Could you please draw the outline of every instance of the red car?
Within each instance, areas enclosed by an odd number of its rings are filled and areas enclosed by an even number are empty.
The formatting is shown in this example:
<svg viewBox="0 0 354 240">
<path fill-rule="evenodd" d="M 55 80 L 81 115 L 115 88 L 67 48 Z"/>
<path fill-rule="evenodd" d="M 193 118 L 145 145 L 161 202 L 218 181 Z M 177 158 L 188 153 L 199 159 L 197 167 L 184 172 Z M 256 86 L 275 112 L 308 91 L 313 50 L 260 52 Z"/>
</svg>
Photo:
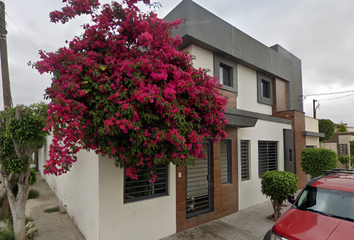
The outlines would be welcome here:
<svg viewBox="0 0 354 240">
<path fill-rule="evenodd" d="M 310 181 L 294 201 L 294 196 L 289 195 L 288 201 L 294 205 L 281 216 L 270 231 L 265 235 L 264 240 L 320 240 L 324 239 L 333 240 L 341 240 L 354 239 L 354 170 L 349 170 L 334 169 L 326 172 L 325 175 L 321 176 Z"/>
</svg>

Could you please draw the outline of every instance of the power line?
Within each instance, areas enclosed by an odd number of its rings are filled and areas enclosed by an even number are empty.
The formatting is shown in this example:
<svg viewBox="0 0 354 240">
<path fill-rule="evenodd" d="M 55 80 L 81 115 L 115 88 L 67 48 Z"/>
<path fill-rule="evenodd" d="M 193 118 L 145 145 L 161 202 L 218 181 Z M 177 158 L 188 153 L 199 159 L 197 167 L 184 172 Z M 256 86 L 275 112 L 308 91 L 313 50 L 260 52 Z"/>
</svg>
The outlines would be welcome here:
<svg viewBox="0 0 354 240">
<path fill-rule="evenodd" d="M 35 45 L 26 35 L 19 27 L 12 19 L 6 11 L 6 14 L 8 17 L 19 30 L 26 38 L 32 45 L 38 52 L 39 50 Z"/>
<path fill-rule="evenodd" d="M 325 93 L 311 94 L 303 95 L 305 98 L 309 96 L 314 96 L 329 95 L 340 94 L 345 93 L 354 92 L 354 90 L 350 90 L 346 91 L 336 92 L 329 93 Z"/>
<path fill-rule="evenodd" d="M 351 94 L 343 96 L 333 98 L 325 99 L 320 99 L 317 101 L 320 101 L 333 100 L 343 98 L 351 96 L 353 96 L 354 94 Z"/>
</svg>

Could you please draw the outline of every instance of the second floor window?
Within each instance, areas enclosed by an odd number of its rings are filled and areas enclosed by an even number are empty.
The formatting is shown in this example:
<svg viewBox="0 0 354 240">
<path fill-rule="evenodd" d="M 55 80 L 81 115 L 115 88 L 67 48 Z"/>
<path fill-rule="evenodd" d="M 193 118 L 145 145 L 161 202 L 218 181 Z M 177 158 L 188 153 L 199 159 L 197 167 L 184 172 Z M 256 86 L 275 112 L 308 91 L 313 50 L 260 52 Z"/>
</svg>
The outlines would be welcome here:
<svg viewBox="0 0 354 240">
<path fill-rule="evenodd" d="M 265 80 L 261 80 L 261 89 L 262 97 L 269 98 L 271 98 L 270 86 L 270 82 Z"/>
<path fill-rule="evenodd" d="M 224 64 L 220 64 L 220 83 L 224 85 L 232 87 L 232 78 L 231 76 L 232 72 L 232 68 L 225 65 Z"/>
</svg>

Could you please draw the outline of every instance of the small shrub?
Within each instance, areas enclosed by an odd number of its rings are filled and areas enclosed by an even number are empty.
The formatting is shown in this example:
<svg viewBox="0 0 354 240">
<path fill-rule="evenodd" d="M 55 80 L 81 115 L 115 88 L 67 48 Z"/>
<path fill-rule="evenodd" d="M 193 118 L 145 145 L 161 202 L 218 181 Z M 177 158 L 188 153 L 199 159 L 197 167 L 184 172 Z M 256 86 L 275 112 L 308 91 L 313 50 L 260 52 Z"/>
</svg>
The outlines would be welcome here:
<svg viewBox="0 0 354 240">
<path fill-rule="evenodd" d="M 292 173 L 288 172 L 273 170 L 275 171 L 269 171 L 261 175 L 261 191 L 266 197 L 270 197 L 274 212 L 274 217 L 276 221 L 281 215 L 281 208 L 283 203 L 287 198 L 288 194 L 292 194 L 296 193 L 298 180 L 297 175 Z"/>
<path fill-rule="evenodd" d="M 303 170 L 306 174 L 309 174 L 312 178 L 323 175 L 325 170 L 327 170 L 338 167 L 337 166 L 337 154 L 332 150 L 328 149 L 312 148 L 307 148 L 309 149 L 304 149 L 301 154 L 301 166 Z"/>
<path fill-rule="evenodd" d="M 15 238 L 13 232 L 9 230 L 2 228 L 0 228 L 0 240 L 15 240 Z"/>
<path fill-rule="evenodd" d="M 35 183 L 37 179 L 35 169 L 30 169 L 30 171 L 29 184 L 31 185 L 35 184 Z"/>
<path fill-rule="evenodd" d="M 338 161 L 343 164 L 345 165 L 346 169 L 347 169 L 349 168 L 350 158 L 348 155 L 342 155 L 338 157 Z"/>
<path fill-rule="evenodd" d="M 40 196 L 40 192 L 38 190 L 34 189 L 30 189 L 28 195 L 28 199 L 34 199 L 39 197 Z"/>
<path fill-rule="evenodd" d="M 60 210 L 60 209 L 57 205 L 56 207 L 48 208 L 43 211 L 46 213 L 59 212 Z"/>
</svg>

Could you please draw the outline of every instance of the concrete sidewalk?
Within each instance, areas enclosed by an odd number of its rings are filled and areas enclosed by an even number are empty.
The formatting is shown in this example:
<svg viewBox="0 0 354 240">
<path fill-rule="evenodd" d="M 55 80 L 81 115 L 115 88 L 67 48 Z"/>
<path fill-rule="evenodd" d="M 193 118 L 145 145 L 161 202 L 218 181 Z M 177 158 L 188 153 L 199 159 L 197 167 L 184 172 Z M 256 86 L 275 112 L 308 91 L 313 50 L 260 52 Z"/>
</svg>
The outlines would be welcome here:
<svg viewBox="0 0 354 240">
<path fill-rule="evenodd" d="M 273 226 L 275 222 L 266 218 L 273 213 L 273 211 L 270 200 L 268 200 L 262 203 L 240 211 L 236 213 L 227 216 L 179 233 L 170 236 L 161 240 L 262 240 L 267 231 Z M 290 208 L 292 204 L 286 203 L 287 206 L 283 208 L 283 213 Z"/>
<path fill-rule="evenodd" d="M 26 215 L 34 220 L 35 225 L 34 229 L 38 229 L 38 233 L 34 239 L 37 240 L 86 240 L 77 228 L 73 221 L 70 217 L 64 210 L 59 202 L 57 198 L 40 174 L 37 174 L 37 181 L 34 185 L 30 187 L 39 191 L 40 193 L 40 197 L 36 199 L 31 199 L 27 200 L 26 211 Z M 57 207 L 55 206 L 60 206 L 60 212 L 46 213 L 43 211 L 48 208 Z"/>
</svg>

